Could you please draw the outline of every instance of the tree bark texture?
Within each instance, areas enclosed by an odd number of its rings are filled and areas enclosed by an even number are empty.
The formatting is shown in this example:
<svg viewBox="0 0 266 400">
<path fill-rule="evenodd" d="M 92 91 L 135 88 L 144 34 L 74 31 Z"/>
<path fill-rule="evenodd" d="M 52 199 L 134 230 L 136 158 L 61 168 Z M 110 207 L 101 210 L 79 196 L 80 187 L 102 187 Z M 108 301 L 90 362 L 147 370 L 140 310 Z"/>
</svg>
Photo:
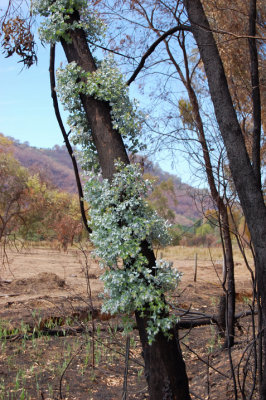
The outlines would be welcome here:
<svg viewBox="0 0 266 400">
<path fill-rule="evenodd" d="M 222 235 L 224 243 L 224 259 L 226 271 L 226 307 L 225 311 L 226 329 L 226 333 L 224 347 L 230 347 L 234 345 L 235 327 L 235 285 L 234 268 L 233 253 L 228 216 L 227 208 L 225 204 L 221 201 L 221 207 L 220 205 L 219 210 L 221 217 L 221 223 Z"/>
<path fill-rule="evenodd" d="M 252 155 L 253 170 L 257 180 L 258 187 L 261 188 L 261 169 L 260 171 L 261 164 L 260 151 L 261 129 L 261 107 L 260 90 L 259 73 L 258 56 L 256 43 L 256 39 L 250 37 L 248 40 L 249 44 L 250 62 L 251 83 L 252 89 L 253 122 Z M 250 0 L 249 21 L 249 36 L 256 36 L 256 20 L 257 16 L 256 7 L 256 0 Z"/>
<path fill-rule="evenodd" d="M 261 298 L 262 311 L 263 317 L 263 328 L 266 329 L 266 209 L 261 191 L 257 184 L 257 180 L 246 149 L 244 140 L 229 90 L 222 62 L 219 54 L 218 49 L 202 6 L 200 0 L 184 0 L 184 4 L 191 24 L 194 37 L 197 43 L 204 66 L 214 107 L 217 120 L 227 152 L 230 168 L 234 182 L 249 229 L 254 247 L 256 259 L 256 269 L 258 281 L 258 287 Z M 266 399 L 266 371 L 265 367 L 266 355 L 264 355 L 264 364 L 263 381 L 261 391 L 261 399 Z M 266 334 L 264 334 L 264 344 L 266 344 Z"/>
<path fill-rule="evenodd" d="M 152 345 L 148 345 L 148 341 L 146 329 L 147 325 L 147 319 L 142 317 L 136 312 L 136 319 L 143 348 L 143 353 L 145 364 L 145 371 L 151 400 L 190 400 L 186 370 L 177 336 L 174 332 L 170 340 L 163 335 L 158 334 Z M 111 180 L 115 170 L 114 162 L 119 159 L 126 164 L 129 164 L 129 159 L 122 138 L 118 131 L 113 129 L 110 113 L 111 109 L 108 103 L 81 94 L 80 96 L 92 133 L 92 137 L 98 153 L 100 165 L 102 169 L 103 177 Z M 95 71 L 96 67 L 93 58 L 89 49 L 84 31 L 80 29 L 74 31 L 70 31 L 71 39 L 71 43 L 67 42 L 62 39 L 61 43 L 65 52 L 68 62 L 74 61 L 84 70 L 90 72 Z M 149 261 L 148 269 L 155 265 L 155 257 L 147 242 L 141 243 L 142 253 Z M 79 19 L 79 14 L 76 11 L 70 18 Z"/>
</svg>

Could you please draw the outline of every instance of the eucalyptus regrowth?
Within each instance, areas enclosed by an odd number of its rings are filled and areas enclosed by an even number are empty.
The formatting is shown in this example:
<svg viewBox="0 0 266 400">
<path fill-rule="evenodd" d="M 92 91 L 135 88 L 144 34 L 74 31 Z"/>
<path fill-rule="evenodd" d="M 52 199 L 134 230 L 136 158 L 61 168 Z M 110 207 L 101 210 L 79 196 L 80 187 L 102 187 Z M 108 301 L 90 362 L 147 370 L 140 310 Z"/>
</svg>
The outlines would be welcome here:
<svg viewBox="0 0 266 400">
<path fill-rule="evenodd" d="M 85 165 L 83 169 L 98 169 L 97 156 L 95 147 L 91 137 L 91 131 L 86 118 L 80 98 L 80 93 L 100 100 L 108 102 L 111 108 L 111 116 L 114 129 L 118 130 L 124 140 L 129 151 L 133 153 L 144 148 L 144 146 L 140 141 L 140 132 L 144 117 L 138 110 L 136 101 L 132 102 L 129 97 L 128 88 L 121 73 L 117 67 L 112 57 L 110 57 L 100 62 L 96 72 L 85 72 L 74 62 L 68 64 L 65 69 L 61 68 L 57 70 L 57 90 L 62 103 L 69 114 L 68 123 L 73 134 L 72 138 L 75 144 L 81 144 L 86 152 L 87 156 L 84 160 Z"/>
<path fill-rule="evenodd" d="M 40 15 L 44 18 L 39 29 L 39 35 L 41 40 L 48 43 L 54 43 L 58 41 L 62 38 L 67 41 L 71 40 L 69 33 L 69 31 L 81 28 L 87 36 L 88 40 L 95 42 L 100 41 L 105 31 L 105 25 L 94 10 L 92 5 L 87 0 L 32 0 L 31 5 L 32 10 L 35 15 Z M 73 14 L 78 9 L 80 19 L 70 23 L 70 15 Z"/>
<path fill-rule="evenodd" d="M 152 247 L 153 239 L 165 246 L 171 239 L 168 232 L 168 224 L 151 209 L 145 199 L 151 183 L 143 178 L 140 168 L 136 165 L 129 165 L 125 166 L 120 163 L 116 163 L 117 172 L 114 176 L 112 182 L 91 176 L 86 186 L 87 197 L 90 203 L 90 221 L 93 232 L 91 238 L 96 248 L 95 254 L 101 261 L 101 266 L 106 270 L 101 278 L 105 284 L 104 292 L 106 296 L 103 310 L 112 314 L 121 313 L 129 315 L 136 311 L 143 315 L 149 315 L 148 330 L 148 336 L 150 343 L 154 340 L 156 334 L 161 331 L 167 334 L 174 321 L 173 317 L 169 316 L 169 309 L 164 300 L 164 294 L 175 289 L 179 282 L 181 274 L 171 267 L 171 263 L 163 260 L 156 261 L 156 265 L 151 269 L 147 267 L 148 262 L 141 252 L 141 243 L 146 239 Z"/>
<path fill-rule="evenodd" d="M 80 93 L 109 103 L 113 127 L 121 134 L 129 151 L 135 152 L 143 148 L 140 139 L 141 127 L 143 120 L 142 114 L 138 111 L 136 102 L 130 102 L 127 85 L 113 59 L 109 57 L 98 64 L 98 69 L 94 72 L 85 72 L 74 62 L 57 71 L 57 90 L 64 107 L 69 113 L 68 123 L 70 126 L 74 143 L 82 145 L 83 151 L 82 162 L 84 170 L 88 172 L 89 178 L 86 188 L 86 198 L 90 205 L 90 223 L 93 231 L 91 238 L 95 247 L 95 254 L 100 260 L 105 271 L 101 279 L 105 282 L 103 310 L 112 314 L 121 313 L 129 316 L 135 311 L 149 317 L 147 330 L 149 343 L 153 341 L 158 332 L 167 333 L 175 321 L 169 314 L 169 308 L 164 299 L 165 292 L 174 290 L 180 279 L 180 273 L 171 267 L 170 262 L 159 260 L 152 268 L 148 267 L 148 262 L 141 252 L 141 245 L 146 239 L 151 247 L 154 240 L 166 246 L 170 240 L 167 223 L 158 216 L 148 205 L 145 199 L 148 193 L 150 183 L 143 179 L 139 166 L 116 163 L 117 170 L 111 182 L 101 178 L 97 152 L 93 142 L 91 132 L 80 98 Z M 90 40 L 99 41 L 104 31 L 104 24 L 89 7 L 86 0 L 33 0 L 32 6 L 35 13 L 45 17 L 40 29 L 41 39 L 51 43 L 58 41 L 62 38 L 66 41 L 71 40 L 69 31 L 79 28 L 83 29 Z M 77 9 L 81 19 L 70 23 L 70 17 Z"/>
</svg>

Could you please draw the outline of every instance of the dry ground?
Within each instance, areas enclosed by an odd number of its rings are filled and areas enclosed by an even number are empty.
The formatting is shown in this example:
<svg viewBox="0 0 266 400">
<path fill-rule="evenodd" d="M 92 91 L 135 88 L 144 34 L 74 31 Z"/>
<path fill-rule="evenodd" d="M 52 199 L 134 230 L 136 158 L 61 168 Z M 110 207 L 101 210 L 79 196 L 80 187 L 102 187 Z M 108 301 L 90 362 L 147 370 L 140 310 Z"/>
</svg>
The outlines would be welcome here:
<svg viewBox="0 0 266 400">
<path fill-rule="evenodd" d="M 100 300 L 98 296 L 102 289 L 102 283 L 98 278 L 101 272 L 96 261 L 88 257 L 87 264 L 82 251 L 73 248 L 64 253 L 56 249 L 38 247 L 17 252 L 13 251 L 9 253 L 9 265 L 1 270 L 0 299 L 0 400 L 22 399 L 100 399 L 111 400 L 122 399 L 125 357 L 125 339 L 120 330 L 122 323 L 119 317 L 110 319 L 100 313 Z M 193 399 L 229 400 L 234 398 L 228 350 L 222 350 L 215 333 L 215 326 L 194 328 L 191 332 L 181 330 L 180 335 Z M 177 248 L 164 249 L 162 256 L 173 261 L 173 266 L 183 272 L 182 283 L 171 301 L 182 308 L 214 315 L 222 291 L 220 281 L 222 274 L 222 254 L 220 249 L 213 249 L 210 254 L 207 249 Z M 147 399 L 147 390 L 143 372 L 143 362 L 137 332 L 131 335 L 128 381 L 128 399 Z M 236 266 L 237 312 L 247 309 L 252 295 L 252 287 L 250 277 L 239 255 L 236 256 Z M 232 351 L 232 355 L 236 376 L 238 372 L 237 365 L 251 337 L 251 317 L 240 320 L 241 330 L 237 330 L 237 343 Z M 194 281 L 195 252 L 198 260 L 197 282 Z M 91 297 L 85 276 L 86 270 L 90 279 Z M 238 375 L 243 378 L 244 356 Z M 88 313 L 92 301 L 94 312 Z M 252 356 L 247 366 L 252 369 Z M 250 384 L 248 374 L 246 386 Z"/>
</svg>

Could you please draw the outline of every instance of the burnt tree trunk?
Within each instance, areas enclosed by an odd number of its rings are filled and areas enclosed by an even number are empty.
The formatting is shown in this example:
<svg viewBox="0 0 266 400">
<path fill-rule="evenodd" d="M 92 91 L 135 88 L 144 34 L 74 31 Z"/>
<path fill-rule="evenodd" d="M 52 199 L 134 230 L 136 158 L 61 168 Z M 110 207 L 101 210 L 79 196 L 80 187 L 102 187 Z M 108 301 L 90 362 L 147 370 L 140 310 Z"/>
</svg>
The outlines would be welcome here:
<svg viewBox="0 0 266 400">
<path fill-rule="evenodd" d="M 192 106 L 193 116 L 197 127 L 198 137 L 202 150 L 205 170 L 212 198 L 219 212 L 220 220 L 221 237 L 223 241 L 224 251 L 224 258 L 226 273 L 226 292 L 226 306 L 225 311 L 226 333 L 224 347 L 230 347 L 234 345 L 234 341 L 235 331 L 234 326 L 235 304 L 235 289 L 234 266 L 233 254 L 227 208 L 226 204 L 218 192 L 215 180 L 207 141 L 205 135 L 203 123 L 200 115 L 200 111 L 198 101 L 196 95 L 189 78 L 189 74 L 187 73 L 186 87 L 188 92 L 190 101 Z M 186 56 L 185 58 L 185 65 L 188 65 Z"/>
<path fill-rule="evenodd" d="M 246 148 L 240 125 L 239 125 L 228 86 L 223 66 L 218 49 L 202 6 L 200 0 L 184 0 L 184 4 L 187 11 L 193 34 L 198 46 L 208 80 L 209 88 L 217 120 L 227 152 L 230 168 L 234 182 L 248 226 L 251 236 L 255 252 L 256 261 L 255 265 L 258 282 L 258 289 L 261 297 L 264 337 L 264 346 L 266 349 L 266 336 L 265 332 L 266 324 L 266 209 L 263 197 L 262 192 L 258 185 L 258 180 L 251 164 Z M 266 352 L 264 352 L 264 360 L 263 381 L 261 387 L 261 400 L 266 400 Z"/>
<path fill-rule="evenodd" d="M 225 271 L 226 271 L 223 287 L 226 292 L 226 306 L 224 309 L 224 316 L 220 315 L 220 320 L 224 321 L 221 332 L 225 338 L 224 347 L 233 347 L 235 331 L 234 326 L 235 302 L 235 289 L 234 266 L 232 244 L 228 217 L 227 204 L 219 193 L 216 184 L 208 146 L 205 134 L 203 122 L 200 113 L 200 109 L 197 97 L 191 81 L 189 70 L 189 65 L 185 43 L 180 41 L 180 46 L 183 52 L 185 71 L 185 76 L 182 72 L 181 69 L 173 57 L 167 42 L 166 45 L 167 51 L 170 58 L 176 68 L 182 82 L 187 90 L 192 108 L 193 119 L 196 127 L 198 139 L 202 150 L 205 171 L 212 198 L 218 210 L 219 215 L 220 235 L 223 242 Z M 219 312 L 223 312 L 223 309 L 219 308 Z"/>
<path fill-rule="evenodd" d="M 260 152 L 261 130 L 261 105 L 260 86 L 259 71 L 258 54 L 255 36 L 256 36 L 257 3 L 257 0 L 250 0 L 249 11 L 249 34 L 250 36 L 248 40 L 249 45 L 250 63 L 250 69 L 252 93 L 253 123 L 252 148 L 252 164 L 258 187 L 261 189 L 261 156 Z M 265 396 L 265 385 L 266 378 L 262 379 L 262 338 L 260 333 L 258 344 L 258 349 L 259 353 L 258 358 L 258 376 L 259 385 Z M 262 329 L 261 318 L 261 294 L 258 286 L 258 282 L 256 282 L 257 286 L 258 318 L 258 330 Z M 266 343 L 266 334 L 264 331 L 265 342 Z M 265 343 L 264 350 L 266 350 L 266 345 Z M 256 259 L 254 263 L 258 263 Z"/>
<path fill-rule="evenodd" d="M 189 63 L 185 44 L 184 40 L 179 39 L 179 44 L 182 50 L 184 59 L 185 75 L 176 61 L 169 47 L 169 43 L 165 40 L 166 49 L 170 59 L 175 67 L 180 78 L 187 91 L 192 108 L 193 118 L 197 132 L 198 139 L 201 147 L 204 163 L 204 167 L 208 182 L 212 198 L 219 212 L 220 235 L 223 242 L 224 252 L 224 260 L 226 273 L 223 288 L 226 292 L 226 306 L 224 309 L 224 316 L 220 315 L 220 320 L 224 322 L 224 324 L 220 325 L 222 337 L 225 337 L 224 347 L 230 347 L 234 345 L 235 327 L 234 319 L 235 311 L 235 287 L 234 266 L 234 262 L 232 244 L 228 219 L 227 204 L 223 199 L 223 197 L 219 194 L 215 180 L 208 145 L 206 138 L 202 119 L 200 113 L 199 103 L 194 89 L 191 80 L 189 69 Z M 223 309 L 219 309 L 219 313 L 221 313 Z M 157 34 L 159 32 L 154 29 Z"/>
<path fill-rule="evenodd" d="M 234 343 L 234 338 L 235 332 L 234 325 L 235 303 L 235 290 L 234 267 L 232 244 L 230 234 L 230 230 L 228 218 L 227 203 L 219 193 L 215 179 L 212 166 L 208 144 L 206 139 L 204 127 L 200 112 L 199 102 L 192 84 L 189 68 L 189 62 L 186 49 L 184 36 L 183 39 L 179 39 L 179 44 L 183 53 L 185 73 L 184 75 L 179 65 L 176 61 L 170 49 L 168 42 L 165 40 L 166 49 L 170 59 L 175 67 L 183 84 L 186 88 L 192 108 L 193 119 L 196 129 L 198 138 L 202 151 L 204 163 L 204 167 L 212 199 L 218 209 L 219 215 L 220 234 L 223 244 L 224 251 L 225 277 L 223 284 L 223 288 L 226 292 L 226 305 L 225 309 L 219 308 L 219 313 L 224 311 L 224 315 L 219 315 L 220 321 L 224 322 L 221 326 L 220 324 L 222 336 L 226 338 L 224 345 L 226 347 L 231 347 Z"/>
<path fill-rule="evenodd" d="M 229 223 L 227 209 L 223 202 L 220 208 L 221 217 L 222 223 L 222 233 L 224 244 L 224 258 L 226 273 L 226 307 L 225 311 L 226 331 L 224 347 L 229 347 L 233 346 L 234 342 L 235 330 L 235 288 L 234 265 L 233 257 L 232 240 L 231 242 Z"/>
<path fill-rule="evenodd" d="M 253 130 L 252 153 L 252 161 L 254 173 L 256 177 L 257 181 L 258 187 L 261 188 L 261 164 L 260 151 L 261 129 L 261 108 L 260 89 L 259 74 L 258 55 L 256 43 L 256 39 L 251 37 L 248 40 L 249 44 L 250 62 L 251 83 L 252 89 L 253 122 Z M 256 20 L 257 16 L 256 5 L 256 0 L 250 0 L 249 21 L 249 36 L 256 36 Z"/>
<path fill-rule="evenodd" d="M 154 342 L 150 346 L 148 343 L 147 330 L 146 332 L 148 318 L 142 317 L 136 312 L 136 319 L 143 349 L 143 353 L 145 364 L 145 373 L 148 384 L 150 396 L 151 400 L 190 400 L 186 370 L 178 340 L 177 331 L 171 330 L 172 336 L 170 339 L 161 334 L 157 335 Z M 108 103 L 81 94 L 80 96 L 92 133 L 92 137 L 98 153 L 100 165 L 102 169 L 103 177 L 111 180 L 115 171 L 114 161 L 119 159 L 126 164 L 129 164 L 129 159 L 121 136 L 117 130 L 113 129 L 110 113 L 111 109 Z M 61 43 L 65 52 L 68 62 L 74 61 L 85 71 L 91 72 L 96 70 L 96 66 L 88 46 L 84 31 L 80 29 L 68 32 L 71 36 L 71 42 L 67 42 L 62 39 Z M 143 255 L 147 258 L 149 263 L 148 268 L 152 268 L 155 264 L 155 257 L 147 242 L 143 242 L 141 245 Z M 75 12 L 69 21 L 79 19 L 79 13 Z"/>
</svg>

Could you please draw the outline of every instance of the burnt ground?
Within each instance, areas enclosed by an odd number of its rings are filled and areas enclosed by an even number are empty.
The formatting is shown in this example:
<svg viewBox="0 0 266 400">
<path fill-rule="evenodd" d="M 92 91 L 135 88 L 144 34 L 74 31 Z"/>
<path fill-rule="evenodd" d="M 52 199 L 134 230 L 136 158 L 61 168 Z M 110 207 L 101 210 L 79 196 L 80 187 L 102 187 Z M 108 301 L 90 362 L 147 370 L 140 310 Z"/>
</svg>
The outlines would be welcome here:
<svg viewBox="0 0 266 400">
<path fill-rule="evenodd" d="M 79 249 L 72 249 L 65 253 L 56 249 L 44 248 L 31 248 L 18 253 L 14 251 L 9 253 L 9 263 L 1 271 L 0 298 L 0 399 L 68 399 L 75 400 L 122 399 L 125 365 L 126 338 L 123 334 L 121 315 L 113 318 L 100 312 L 102 283 L 99 279 L 101 271 L 96 261 L 90 257 L 90 249 L 86 252 Z M 234 390 L 230 360 L 233 365 L 238 389 L 246 375 L 245 387 L 248 393 L 251 389 L 253 380 L 254 362 L 252 342 L 252 322 L 250 316 L 240 319 L 236 329 L 236 343 L 230 353 L 222 347 L 223 340 L 217 336 L 216 326 L 212 324 L 187 330 L 180 330 L 179 335 L 188 373 L 192 399 L 209 399 L 216 400 L 234 399 Z M 182 256 L 182 249 L 177 255 L 171 250 L 164 252 L 164 257 L 173 260 L 173 266 L 183 272 L 182 281 L 174 296 L 169 300 L 173 306 L 173 312 L 183 313 L 175 307 L 191 311 L 196 318 L 201 313 L 209 315 L 216 314 L 220 296 L 222 292 L 220 281 L 222 270 L 221 262 L 198 256 L 198 268 L 197 281 L 194 282 L 194 256 L 193 251 Z M 130 350 L 127 386 L 128 399 L 148 399 L 146 382 L 144 377 L 143 362 L 137 330 L 130 335 Z M 239 259 L 236 268 L 237 313 L 248 310 L 252 295 L 252 287 L 250 277 L 243 263 Z M 256 392 L 252 398 L 256 400 Z"/>
</svg>

